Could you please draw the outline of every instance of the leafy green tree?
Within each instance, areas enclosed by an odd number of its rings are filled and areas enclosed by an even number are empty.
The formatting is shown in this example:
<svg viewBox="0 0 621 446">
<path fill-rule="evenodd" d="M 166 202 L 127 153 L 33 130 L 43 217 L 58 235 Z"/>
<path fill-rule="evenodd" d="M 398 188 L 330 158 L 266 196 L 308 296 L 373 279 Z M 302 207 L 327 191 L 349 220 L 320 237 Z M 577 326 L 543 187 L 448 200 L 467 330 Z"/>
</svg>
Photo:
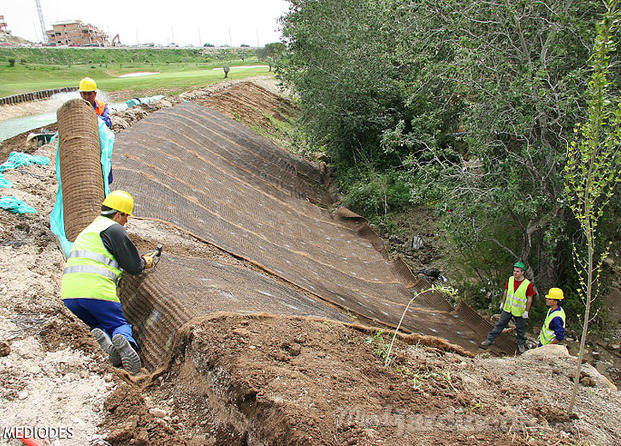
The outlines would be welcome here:
<svg viewBox="0 0 621 446">
<path fill-rule="evenodd" d="M 387 128 L 393 127 L 403 116 L 403 105 L 399 84 L 393 80 L 398 74 L 398 62 L 394 56 L 395 40 L 392 31 L 390 0 L 293 0 L 290 10 L 282 19 L 283 34 L 289 51 L 279 68 L 279 76 L 293 87 L 300 99 L 302 106 L 301 121 L 313 145 L 326 147 L 334 162 L 345 168 L 355 164 L 384 165 L 398 165 L 401 161 L 395 156 L 385 156 L 380 147 L 381 134 Z"/>
<path fill-rule="evenodd" d="M 278 42 L 266 44 L 263 48 L 256 49 L 256 55 L 259 61 L 268 63 L 269 67 L 269 71 L 271 72 L 273 66 L 275 66 L 286 51 L 286 47 L 282 42 Z"/>
<path fill-rule="evenodd" d="M 589 101 L 585 125 L 578 125 L 575 130 L 576 138 L 570 145 L 566 167 L 565 189 L 571 211 L 579 222 L 585 250 L 579 249 L 575 241 L 573 254 L 575 266 L 580 279 L 579 292 L 585 307 L 578 362 L 571 399 L 568 412 L 573 412 L 578 387 L 583 355 L 591 316 L 591 305 L 598 298 L 599 280 L 603 263 L 609 252 L 609 244 L 598 250 L 598 245 L 602 245 L 598 226 L 606 207 L 612 198 L 615 186 L 621 179 L 619 172 L 621 168 L 621 104 L 618 97 L 611 97 L 610 91 L 611 83 L 608 79 L 611 65 L 610 55 L 615 49 L 615 34 L 618 30 L 618 24 L 621 19 L 617 0 L 605 0 L 607 11 L 600 26 L 591 62 L 593 66 L 593 72 L 589 86 Z"/>
<path fill-rule="evenodd" d="M 565 265 L 569 212 L 563 200 L 563 165 L 573 124 L 584 115 L 586 83 L 586 61 L 597 18 L 602 9 L 601 2 L 570 2 L 562 0 L 544 2 L 481 2 L 468 0 L 460 2 L 431 2 L 420 7 L 437 18 L 426 34 L 432 40 L 434 28 L 442 30 L 439 36 L 451 43 L 449 51 L 453 60 L 442 60 L 451 68 L 440 72 L 452 87 L 444 103 L 459 101 L 459 140 L 436 138 L 425 146 L 423 153 L 413 153 L 409 160 L 414 172 L 413 190 L 443 209 L 451 209 L 446 220 L 459 251 L 481 274 L 487 268 L 494 270 L 520 259 L 532 266 L 536 284 L 544 289 L 557 283 Z M 435 74 L 438 61 L 427 50 L 424 55 L 432 61 L 427 65 Z M 405 138 L 418 139 L 415 132 Z M 438 44 L 429 48 L 435 51 Z"/>
<path fill-rule="evenodd" d="M 580 121 L 585 115 L 590 43 L 594 41 L 595 25 L 605 8 L 600 1 L 551 0 L 544 2 L 523 1 L 359 0 L 292 0 L 290 9 L 281 22 L 288 51 L 277 74 L 297 92 L 302 106 L 301 123 L 314 146 L 324 146 L 340 173 L 359 171 L 359 181 L 353 180 L 343 186 L 356 187 L 367 177 L 385 178 L 383 171 L 391 172 L 390 177 L 409 182 L 413 202 L 432 203 L 443 213 L 460 259 L 473 267 L 483 283 L 497 283 L 499 274 L 506 275 L 507 266 L 519 258 L 531 265 L 536 284 L 543 289 L 555 284 L 570 267 L 569 233 L 577 226 L 564 200 L 563 167 L 574 123 Z M 389 193 L 382 187 L 400 187 L 399 182 L 378 181 L 375 196 L 383 199 L 377 212 L 387 212 Z M 361 191 L 372 198 L 370 190 Z"/>
</svg>

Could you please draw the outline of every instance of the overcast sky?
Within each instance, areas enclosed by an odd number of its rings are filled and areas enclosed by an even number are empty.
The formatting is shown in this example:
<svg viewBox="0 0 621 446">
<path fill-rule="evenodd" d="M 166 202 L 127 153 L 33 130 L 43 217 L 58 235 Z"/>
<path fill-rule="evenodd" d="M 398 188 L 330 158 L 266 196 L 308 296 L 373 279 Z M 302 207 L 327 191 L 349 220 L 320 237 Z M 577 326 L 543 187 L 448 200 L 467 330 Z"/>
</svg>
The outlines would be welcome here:
<svg viewBox="0 0 621 446">
<path fill-rule="evenodd" d="M 243 44 L 259 46 L 278 41 L 280 36 L 277 20 L 288 8 L 287 0 L 149 0 L 105 0 L 101 1 L 59 0 L 40 0 L 46 29 L 51 30 L 53 23 L 70 20 L 78 20 L 96 26 L 113 38 L 118 32 L 122 44 L 152 43 L 165 45 L 173 42 L 180 45 L 202 45 L 207 42 L 217 46 L 225 44 L 235 46 Z M 0 11 L 13 35 L 35 42 L 42 41 L 42 33 L 35 0 L 1 0 Z"/>
</svg>

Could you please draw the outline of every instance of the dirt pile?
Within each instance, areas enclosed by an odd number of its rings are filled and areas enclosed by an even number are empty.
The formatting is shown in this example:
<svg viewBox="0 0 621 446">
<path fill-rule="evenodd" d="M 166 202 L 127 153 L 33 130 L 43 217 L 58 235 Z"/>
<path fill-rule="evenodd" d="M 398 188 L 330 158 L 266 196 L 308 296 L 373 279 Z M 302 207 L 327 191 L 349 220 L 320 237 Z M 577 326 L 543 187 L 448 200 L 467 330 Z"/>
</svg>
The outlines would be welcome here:
<svg viewBox="0 0 621 446">
<path fill-rule="evenodd" d="M 212 445 L 216 444 L 437 445 L 576 445 L 587 444 L 618 445 L 621 438 L 621 398 L 594 369 L 585 368 L 574 418 L 565 414 L 576 359 L 555 351 L 540 356 L 541 350 L 515 358 L 471 357 L 441 348 L 434 338 L 412 336 L 397 340 L 391 354 L 391 366 L 383 366 L 391 335 L 371 328 L 327 320 L 261 315 L 217 314 L 192 320 L 185 325 L 166 366 L 149 376 L 145 373 L 133 378 L 107 364 L 90 332 L 65 309 L 60 299 L 60 280 L 64 262 L 49 229 L 49 216 L 56 192 L 54 159 L 55 147 L 46 144 L 35 153 L 50 157 L 50 166 L 31 165 L 3 173 L 15 185 L 1 194 L 16 196 L 37 209 L 37 214 L 14 215 L 0 209 L 0 413 L 5 427 L 28 426 L 71 428 L 72 438 L 51 442 L 57 445 Z M 146 243 L 139 236 L 148 232 L 180 256 L 218 258 L 248 268 L 252 267 L 183 233 L 151 221 L 132 220 L 127 229 L 140 246 Z M 1 439 L 0 444 L 18 445 L 20 441 Z"/>
</svg>

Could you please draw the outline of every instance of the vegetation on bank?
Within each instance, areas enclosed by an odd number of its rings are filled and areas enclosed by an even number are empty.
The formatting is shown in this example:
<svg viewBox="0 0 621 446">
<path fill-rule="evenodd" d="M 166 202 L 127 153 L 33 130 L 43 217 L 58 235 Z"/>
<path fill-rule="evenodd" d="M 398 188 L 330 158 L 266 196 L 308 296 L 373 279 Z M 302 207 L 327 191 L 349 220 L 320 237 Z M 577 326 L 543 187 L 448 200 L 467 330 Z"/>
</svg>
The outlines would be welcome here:
<svg viewBox="0 0 621 446">
<path fill-rule="evenodd" d="M 300 122 L 313 148 L 323 148 L 337 169 L 347 205 L 375 221 L 383 221 L 412 205 L 433 206 L 450 236 L 452 277 L 461 270 L 457 282 L 478 308 L 497 308 L 504 283 L 515 260 L 524 260 L 541 296 L 551 287 L 560 286 L 569 295 L 564 304 L 572 318 L 583 312 L 576 291 L 579 282 L 572 264 L 572 242 L 578 236 L 579 225 L 569 209 L 563 187 L 568 148 L 576 122 L 585 122 L 590 74 L 589 58 L 595 41 L 596 27 L 609 3 L 600 1 L 572 2 L 567 1 L 490 3 L 472 0 L 443 2 L 384 0 L 292 0 L 293 6 L 281 21 L 288 50 L 277 64 L 277 74 L 299 95 L 303 112 Z M 619 241 L 616 217 L 621 203 L 617 193 L 602 216 L 599 229 L 602 237 Z M 619 97 L 621 66 L 617 53 L 612 53 L 610 67 L 610 98 Z M 532 315 L 542 317 L 546 306 L 541 297 Z"/>
<path fill-rule="evenodd" d="M 167 49 L 151 48 L 139 49 L 117 48 L 33 48 L 7 47 L 0 50 L 0 97 L 27 92 L 56 88 L 75 86 L 82 77 L 89 76 L 96 80 L 100 88 L 107 91 L 130 90 L 148 90 L 160 88 L 175 89 L 179 92 L 213 83 L 224 78 L 223 66 L 249 66 L 269 63 L 258 59 L 253 49 L 212 48 L 208 49 Z M 228 79 L 268 74 L 269 66 L 230 71 Z M 141 71 L 150 72 L 160 72 L 158 76 L 132 77 L 118 77 L 124 74 Z"/>
</svg>

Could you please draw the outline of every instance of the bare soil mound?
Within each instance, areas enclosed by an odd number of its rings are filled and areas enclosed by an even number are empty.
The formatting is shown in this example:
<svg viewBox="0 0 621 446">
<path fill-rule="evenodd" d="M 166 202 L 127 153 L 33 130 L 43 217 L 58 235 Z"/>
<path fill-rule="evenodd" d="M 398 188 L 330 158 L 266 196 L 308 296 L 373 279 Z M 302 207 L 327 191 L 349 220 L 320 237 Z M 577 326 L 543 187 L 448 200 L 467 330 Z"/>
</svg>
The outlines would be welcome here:
<svg viewBox="0 0 621 446">
<path fill-rule="evenodd" d="M 523 445 L 580 444 L 576 438 L 614 445 L 619 437 L 611 425 L 621 421 L 617 407 L 621 399 L 593 369 L 585 370 L 590 390 L 582 393 L 579 417 L 568 416 L 558 398 L 567 394 L 575 359 L 559 352 L 508 359 L 469 358 L 417 342 L 412 338 L 397 339 L 391 354 L 391 366 L 383 365 L 390 342 L 390 334 L 370 328 L 326 320 L 266 315 L 216 314 L 189 322 L 177 340 L 175 353 L 168 365 L 152 375 L 139 397 L 127 387 L 119 388 L 106 403 L 116 408 L 104 425 L 113 432 L 107 439 L 115 444 L 139 444 L 146 432 L 153 432 L 148 444 L 174 444 L 367 445 L 489 445 L 506 444 Z M 133 419 L 119 431 L 119 423 L 128 413 Z M 602 416 L 608 422 L 598 424 Z"/>
</svg>

